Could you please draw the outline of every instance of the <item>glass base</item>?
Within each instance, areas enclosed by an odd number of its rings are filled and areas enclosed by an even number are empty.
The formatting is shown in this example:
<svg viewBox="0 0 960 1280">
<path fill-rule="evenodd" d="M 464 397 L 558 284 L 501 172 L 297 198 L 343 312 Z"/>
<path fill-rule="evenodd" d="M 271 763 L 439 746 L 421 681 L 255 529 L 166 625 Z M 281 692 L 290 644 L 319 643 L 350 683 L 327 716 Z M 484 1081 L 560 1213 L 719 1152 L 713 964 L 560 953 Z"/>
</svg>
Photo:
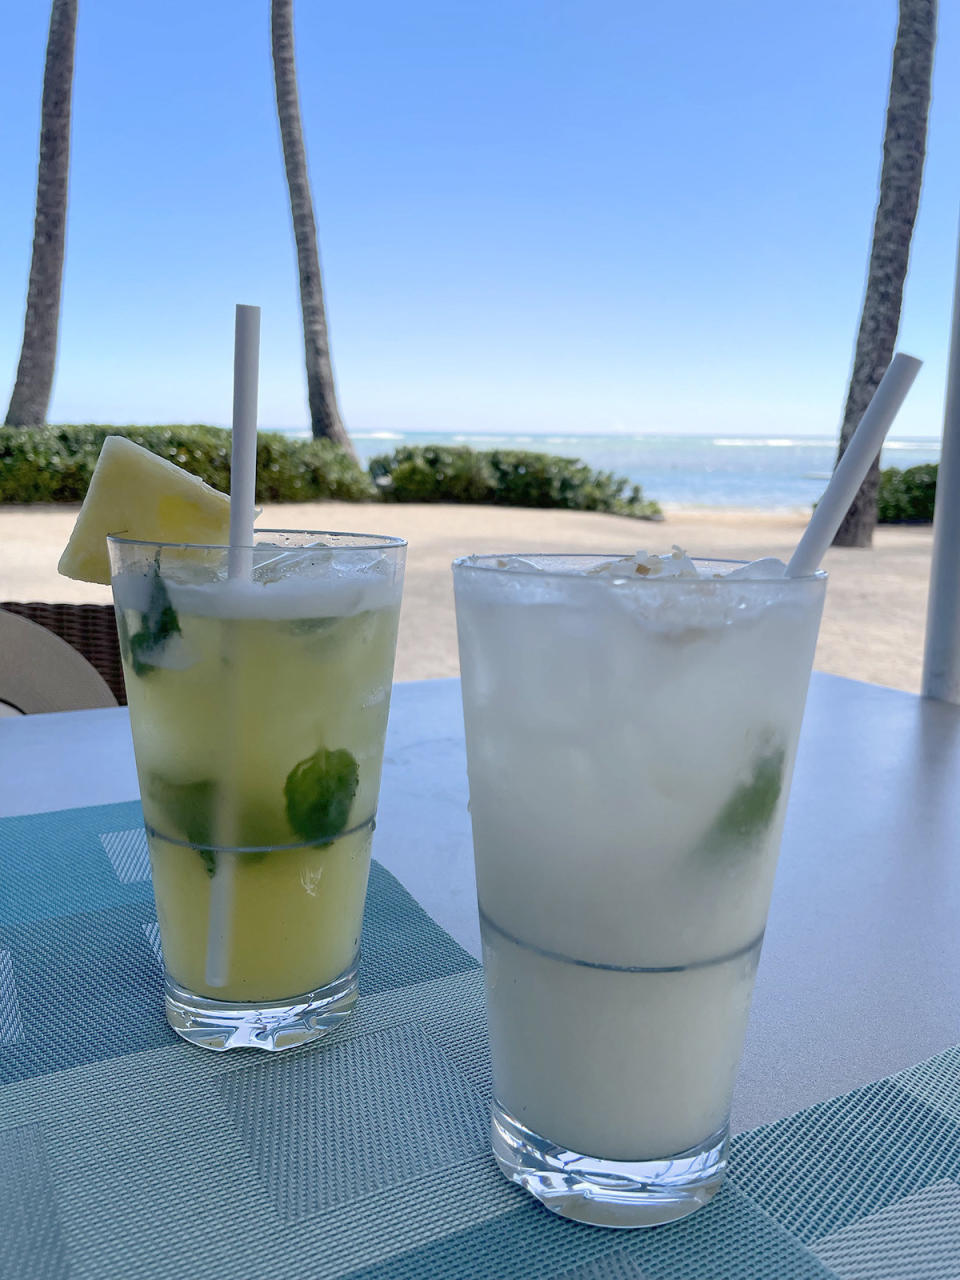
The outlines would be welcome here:
<svg viewBox="0 0 960 1280">
<path fill-rule="evenodd" d="M 727 1165 L 728 1132 L 726 1128 L 693 1149 L 663 1159 L 631 1162 L 607 1160 L 567 1151 L 523 1126 L 494 1101 L 492 1116 L 492 1149 L 503 1175 L 525 1188 L 553 1213 L 588 1224 L 614 1228 L 654 1227 L 686 1216 L 707 1203 L 719 1190 Z"/>
<path fill-rule="evenodd" d="M 324 987 L 284 1001 L 247 1003 L 220 1001 L 196 994 L 176 983 L 169 975 L 165 975 L 164 994 L 167 1020 L 177 1034 L 192 1044 L 217 1052 L 240 1048 L 251 1048 L 274 1052 L 297 1047 L 318 1039 L 328 1033 L 349 1015 L 357 999 L 358 971 L 355 965 Z"/>
</svg>

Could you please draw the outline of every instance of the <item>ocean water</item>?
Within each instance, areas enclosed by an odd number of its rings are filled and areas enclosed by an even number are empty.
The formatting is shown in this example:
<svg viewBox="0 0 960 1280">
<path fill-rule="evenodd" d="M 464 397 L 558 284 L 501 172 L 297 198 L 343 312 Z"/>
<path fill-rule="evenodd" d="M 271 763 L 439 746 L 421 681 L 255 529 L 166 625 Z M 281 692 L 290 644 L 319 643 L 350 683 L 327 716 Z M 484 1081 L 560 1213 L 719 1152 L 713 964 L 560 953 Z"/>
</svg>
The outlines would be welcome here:
<svg viewBox="0 0 960 1280">
<path fill-rule="evenodd" d="M 645 497 L 672 504 L 766 508 L 809 508 L 821 495 L 835 463 L 836 440 L 828 437 L 775 437 L 735 436 L 547 434 L 514 435 L 402 432 L 351 432 L 356 451 L 363 462 L 407 444 L 465 444 L 477 449 L 506 448 L 533 450 L 579 458 L 594 468 L 613 472 L 641 485 Z M 939 460 L 939 439 L 888 440 L 882 455 L 882 466 L 906 467 Z M 308 435 L 304 429 L 290 434 Z"/>
</svg>

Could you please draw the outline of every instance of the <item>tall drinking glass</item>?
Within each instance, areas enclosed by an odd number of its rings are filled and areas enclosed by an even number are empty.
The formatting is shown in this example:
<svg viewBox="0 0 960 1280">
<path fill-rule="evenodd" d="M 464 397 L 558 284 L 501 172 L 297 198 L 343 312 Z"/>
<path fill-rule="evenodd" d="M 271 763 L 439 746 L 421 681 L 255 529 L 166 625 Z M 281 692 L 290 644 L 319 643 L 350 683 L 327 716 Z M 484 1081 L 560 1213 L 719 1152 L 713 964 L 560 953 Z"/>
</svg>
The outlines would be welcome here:
<svg viewBox="0 0 960 1280">
<path fill-rule="evenodd" d="M 380 536 L 267 530 L 256 533 L 252 550 L 109 539 L 112 581 L 164 961 L 166 1016 L 176 1032 L 190 1042 L 215 1050 L 247 1046 L 277 1051 L 317 1038 L 348 1014 L 356 999 L 358 950 L 390 695 L 405 550 L 404 541 Z"/>
<path fill-rule="evenodd" d="M 823 573 L 803 579 L 730 577 L 731 563 L 698 562 L 699 577 L 663 577 L 616 571 L 614 556 L 467 557 L 454 565 L 472 820 L 494 1082 L 492 1149 L 501 1169 L 558 1214 L 603 1226 L 657 1225 L 689 1213 L 715 1195 L 725 1170 L 729 1111 L 763 933 L 825 588 Z"/>
</svg>

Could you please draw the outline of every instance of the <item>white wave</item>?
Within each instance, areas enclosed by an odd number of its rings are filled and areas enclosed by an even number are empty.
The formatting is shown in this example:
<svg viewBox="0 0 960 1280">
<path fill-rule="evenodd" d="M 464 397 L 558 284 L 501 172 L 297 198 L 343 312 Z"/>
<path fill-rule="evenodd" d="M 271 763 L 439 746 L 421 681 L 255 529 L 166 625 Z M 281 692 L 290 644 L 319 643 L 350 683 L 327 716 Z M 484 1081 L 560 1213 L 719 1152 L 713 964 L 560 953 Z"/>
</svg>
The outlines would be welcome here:
<svg viewBox="0 0 960 1280">
<path fill-rule="evenodd" d="M 831 441 L 815 438 L 755 438 L 713 438 L 709 441 L 711 445 L 723 447 L 806 447 L 821 448 Z"/>
<path fill-rule="evenodd" d="M 386 431 L 360 432 L 354 432 L 350 434 L 356 439 L 402 440 L 404 438 L 402 434 Z"/>
</svg>

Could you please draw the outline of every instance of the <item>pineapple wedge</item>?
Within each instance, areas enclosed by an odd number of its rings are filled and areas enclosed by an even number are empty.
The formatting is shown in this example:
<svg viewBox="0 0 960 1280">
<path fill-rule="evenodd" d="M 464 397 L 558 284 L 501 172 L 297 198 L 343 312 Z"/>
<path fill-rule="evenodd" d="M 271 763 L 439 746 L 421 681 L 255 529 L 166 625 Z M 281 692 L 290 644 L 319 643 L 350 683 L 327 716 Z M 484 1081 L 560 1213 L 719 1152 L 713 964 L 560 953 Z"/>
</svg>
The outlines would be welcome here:
<svg viewBox="0 0 960 1280">
<path fill-rule="evenodd" d="M 72 534 L 58 564 L 60 574 L 77 580 L 109 584 L 111 579 L 106 540 L 107 533 L 150 541 L 228 544 L 230 498 L 173 464 L 121 436 L 106 437 Z"/>
</svg>

